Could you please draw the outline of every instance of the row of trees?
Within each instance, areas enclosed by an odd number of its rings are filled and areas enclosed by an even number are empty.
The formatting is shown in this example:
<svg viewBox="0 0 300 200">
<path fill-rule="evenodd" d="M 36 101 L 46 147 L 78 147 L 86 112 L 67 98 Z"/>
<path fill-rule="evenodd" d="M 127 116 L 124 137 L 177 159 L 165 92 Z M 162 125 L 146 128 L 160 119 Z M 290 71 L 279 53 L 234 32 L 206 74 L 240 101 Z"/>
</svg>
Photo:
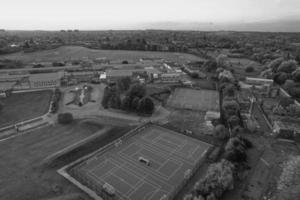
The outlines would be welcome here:
<svg viewBox="0 0 300 200">
<path fill-rule="evenodd" d="M 103 98 L 101 103 L 104 108 L 108 108 L 121 109 L 130 112 L 136 112 L 139 114 L 152 114 L 154 111 L 155 106 L 151 98 L 147 96 L 146 95 L 146 89 L 145 85 L 139 84 L 140 83 L 131 84 L 131 80 L 130 82 L 127 78 L 123 78 L 125 79 L 118 80 L 116 85 L 111 86 L 107 86 L 105 89 Z"/>
<path fill-rule="evenodd" d="M 61 91 L 57 88 L 56 88 L 52 97 L 51 109 L 50 112 L 52 113 L 56 113 L 58 111 L 59 105 L 59 101 L 61 97 Z"/>
<path fill-rule="evenodd" d="M 274 81 L 276 83 L 283 86 L 289 93 L 292 97 L 300 98 L 300 73 L 299 62 L 293 59 L 287 60 L 281 57 L 271 61 L 267 66 L 267 69 L 262 72 L 261 75 L 266 78 L 272 78 Z"/>
<path fill-rule="evenodd" d="M 225 147 L 225 152 L 223 158 L 220 162 L 214 163 L 209 166 L 205 176 L 196 182 L 192 190 L 189 194 L 185 195 L 184 200 L 215 200 L 220 199 L 225 191 L 230 190 L 234 188 L 234 181 L 238 176 L 239 169 L 243 166 L 247 165 L 247 159 L 246 150 L 252 147 L 252 143 L 248 140 L 240 136 L 236 137 L 230 138 Z"/>
</svg>

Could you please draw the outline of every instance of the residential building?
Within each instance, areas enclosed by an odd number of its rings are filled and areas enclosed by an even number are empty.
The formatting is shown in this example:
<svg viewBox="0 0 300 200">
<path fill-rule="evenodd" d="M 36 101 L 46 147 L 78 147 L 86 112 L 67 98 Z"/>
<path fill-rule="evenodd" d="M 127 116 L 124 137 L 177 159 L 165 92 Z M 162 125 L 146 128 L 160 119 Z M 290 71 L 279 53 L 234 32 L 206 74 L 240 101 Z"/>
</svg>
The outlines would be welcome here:
<svg viewBox="0 0 300 200">
<path fill-rule="evenodd" d="M 160 75 L 159 78 L 159 82 L 166 83 L 177 83 L 181 81 L 181 74 L 177 73 L 164 73 Z"/>
<path fill-rule="evenodd" d="M 247 84 L 254 85 L 271 85 L 273 84 L 273 80 L 272 79 L 256 78 L 250 77 L 246 77 L 245 83 L 246 82 Z"/>
<path fill-rule="evenodd" d="M 60 86 L 60 82 L 61 76 L 59 73 L 43 73 L 39 74 L 31 74 L 29 77 L 30 88 L 53 88 L 58 87 Z"/>
<path fill-rule="evenodd" d="M 300 121 L 295 119 L 294 120 L 290 119 L 282 119 L 280 120 L 274 121 L 273 128 L 273 133 L 277 135 L 275 136 L 282 138 L 293 139 L 300 138 Z"/>
</svg>

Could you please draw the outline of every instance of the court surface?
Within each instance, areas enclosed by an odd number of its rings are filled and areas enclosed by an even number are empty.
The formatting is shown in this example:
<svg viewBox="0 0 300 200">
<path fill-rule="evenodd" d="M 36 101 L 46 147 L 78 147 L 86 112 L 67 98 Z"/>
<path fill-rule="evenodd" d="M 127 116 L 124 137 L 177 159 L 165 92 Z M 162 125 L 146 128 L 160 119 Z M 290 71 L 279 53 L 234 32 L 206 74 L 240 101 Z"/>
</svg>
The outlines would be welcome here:
<svg viewBox="0 0 300 200">
<path fill-rule="evenodd" d="M 164 195 L 168 196 L 184 181 L 184 173 L 189 169 L 193 169 L 194 166 L 202 160 L 207 150 L 211 145 L 173 131 L 157 126 L 152 125 L 146 127 L 134 135 L 122 141 L 122 145 L 116 146 L 98 154 L 75 167 L 76 171 L 101 188 L 104 183 L 108 183 L 116 189 L 119 199 L 130 200 L 158 200 Z M 149 167 L 137 159 L 141 156 L 151 161 Z"/>
<path fill-rule="evenodd" d="M 210 110 L 217 111 L 219 110 L 219 95 L 217 91 L 213 90 L 204 90 L 206 89 L 199 90 L 183 88 L 177 88 L 174 92 L 170 97 L 168 101 L 168 106 L 181 109 L 190 109 L 195 110 L 206 111 Z"/>
</svg>

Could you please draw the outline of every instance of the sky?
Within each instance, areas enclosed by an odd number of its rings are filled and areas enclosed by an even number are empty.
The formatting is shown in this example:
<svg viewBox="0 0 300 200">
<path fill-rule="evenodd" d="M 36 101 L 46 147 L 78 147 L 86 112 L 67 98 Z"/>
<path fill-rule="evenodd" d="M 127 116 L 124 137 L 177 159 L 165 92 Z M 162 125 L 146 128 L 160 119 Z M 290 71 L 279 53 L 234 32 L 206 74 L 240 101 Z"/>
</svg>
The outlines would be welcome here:
<svg viewBox="0 0 300 200">
<path fill-rule="evenodd" d="M 48 30 L 71 29 L 128 29 L 135 28 L 144 23 L 169 22 L 188 22 L 211 23 L 228 23 L 253 22 L 267 20 L 275 20 L 285 18 L 296 18 L 300 20 L 300 0 L 0 0 L 0 29 L 29 30 Z"/>
</svg>

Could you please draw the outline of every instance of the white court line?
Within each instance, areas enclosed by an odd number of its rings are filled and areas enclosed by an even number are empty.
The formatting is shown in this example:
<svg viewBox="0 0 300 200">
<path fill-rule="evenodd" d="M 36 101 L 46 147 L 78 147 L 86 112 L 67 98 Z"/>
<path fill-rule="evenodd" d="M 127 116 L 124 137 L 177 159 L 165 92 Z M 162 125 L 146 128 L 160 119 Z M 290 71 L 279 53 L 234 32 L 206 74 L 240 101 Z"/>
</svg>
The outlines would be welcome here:
<svg viewBox="0 0 300 200">
<path fill-rule="evenodd" d="M 109 160 L 105 160 L 105 162 L 102 162 L 97 165 L 91 169 L 90 170 L 86 170 L 92 173 L 96 176 L 97 176 L 94 172 L 95 169 L 98 168 L 99 168 L 103 166 L 109 162 Z M 116 165 L 112 163 L 114 166 L 108 171 L 110 171 L 117 167 Z"/>
<path fill-rule="evenodd" d="M 127 154 L 123 153 L 124 152 L 133 146 L 138 146 L 140 149 L 140 146 L 135 143 L 137 142 L 134 142 L 132 143 L 126 147 L 119 151 L 116 152 L 121 153 L 126 155 Z"/>
<path fill-rule="evenodd" d="M 155 188 L 157 189 L 153 191 L 151 196 L 148 197 L 148 199 L 150 199 L 161 189 L 161 185 L 160 188 Z M 146 197 L 145 195 L 144 200 Z"/>
<path fill-rule="evenodd" d="M 169 181 L 171 177 L 172 178 L 173 177 L 175 173 L 177 173 L 178 170 L 179 172 L 179 168 L 180 170 L 183 165 L 183 163 L 180 163 L 179 167 L 176 167 L 178 168 L 174 171 L 173 172 L 169 177 L 168 179 Z"/>
<path fill-rule="evenodd" d="M 206 154 L 207 150 L 207 149 L 201 154 L 201 158 L 202 157 Z"/>
<path fill-rule="evenodd" d="M 141 171 L 143 171 L 147 173 L 147 177 L 149 175 L 153 175 L 155 180 L 156 179 L 158 178 L 158 182 L 162 182 L 170 188 L 172 188 L 172 186 L 168 183 L 163 180 L 161 180 L 164 175 L 160 173 L 158 173 L 154 170 L 150 170 L 144 167 L 142 167 L 136 164 L 136 161 L 133 160 L 129 158 L 129 159 L 126 157 L 120 157 L 128 164 L 134 166 L 134 168 L 138 168 Z M 131 173 L 135 173 L 132 168 L 129 168 L 125 166 L 124 168 L 126 168 L 131 171 L 133 172 Z M 151 181 L 147 180 L 148 183 L 151 183 Z M 154 186 L 158 184 L 156 183 L 152 184 L 154 185 Z"/>
</svg>

